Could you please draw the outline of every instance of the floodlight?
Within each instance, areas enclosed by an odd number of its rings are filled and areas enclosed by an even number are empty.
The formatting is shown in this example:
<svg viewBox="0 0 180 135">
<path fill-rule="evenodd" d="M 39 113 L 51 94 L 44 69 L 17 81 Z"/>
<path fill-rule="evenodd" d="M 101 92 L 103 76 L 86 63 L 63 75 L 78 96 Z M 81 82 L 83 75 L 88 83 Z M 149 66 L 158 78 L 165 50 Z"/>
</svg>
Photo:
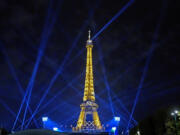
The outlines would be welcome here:
<svg viewBox="0 0 180 135">
<path fill-rule="evenodd" d="M 48 117 L 42 117 L 42 121 L 44 122 L 48 121 Z"/>
<path fill-rule="evenodd" d="M 114 117 L 114 120 L 118 122 L 120 121 L 120 117 Z"/>
<path fill-rule="evenodd" d="M 53 131 L 58 131 L 58 128 L 57 127 L 53 127 Z"/>
<path fill-rule="evenodd" d="M 116 127 L 112 127 L 111 131 L 112 129 L 112 132 L 114 132 L 116 131 Z"/>
</svg>

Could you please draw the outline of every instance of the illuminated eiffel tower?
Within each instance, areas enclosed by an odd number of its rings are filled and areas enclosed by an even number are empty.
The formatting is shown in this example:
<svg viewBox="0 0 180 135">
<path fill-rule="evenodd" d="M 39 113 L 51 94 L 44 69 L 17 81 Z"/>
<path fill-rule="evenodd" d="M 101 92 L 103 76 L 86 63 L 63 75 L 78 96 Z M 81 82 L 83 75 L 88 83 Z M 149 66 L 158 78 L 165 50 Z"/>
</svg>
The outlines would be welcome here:
<svg viewBox="0 0 180 135">
<path fill-rule="evenodd" d="M 99 118 L 97 110 L 98 106 L 95 102 L 94 84 L 93 81 L 93 71 L 92 56 L 92 52 L 93 44 L 91 39 L 90 38 L 90 30 L 89 33 L 88 39 L 86 45 L 87 51 L 86 68 L 85 86 L 84 90 L 83 103 L 80 105 L 81 109 L 81 110 L 77 124 L 75 128 L 73 128 L 73 131 L 101 131 L 102 129 L 101 123 Z"/>
</svg>

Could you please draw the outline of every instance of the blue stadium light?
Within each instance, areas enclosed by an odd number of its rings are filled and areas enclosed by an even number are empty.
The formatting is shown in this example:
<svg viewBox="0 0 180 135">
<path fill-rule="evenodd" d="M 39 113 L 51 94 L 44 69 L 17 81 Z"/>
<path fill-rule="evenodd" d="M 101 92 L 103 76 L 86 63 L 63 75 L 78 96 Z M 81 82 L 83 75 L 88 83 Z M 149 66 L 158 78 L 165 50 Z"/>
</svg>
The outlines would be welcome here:
<svg viewBox="0 0 180 135">
<path fill-rule="evenodd" d="M 114 119 L 117 123 L 118 122 L 120 121 L 120 117 L 114 117 Z"/>
<path fill-rule="evenodd" d="M 48 121 L 48 117 L 42 117 L 42 121 L 44 122 Z"/>
<path fill-rule="evenodd" d="M 53 131 L 59 131 L 57 127 L 53 127 Z"/>
<path fill-rule="evenodd" d="M 116 127 L 112 127 L 111 130 L 113 132 L 117 131 L 116 130 Z"/>
</svg>

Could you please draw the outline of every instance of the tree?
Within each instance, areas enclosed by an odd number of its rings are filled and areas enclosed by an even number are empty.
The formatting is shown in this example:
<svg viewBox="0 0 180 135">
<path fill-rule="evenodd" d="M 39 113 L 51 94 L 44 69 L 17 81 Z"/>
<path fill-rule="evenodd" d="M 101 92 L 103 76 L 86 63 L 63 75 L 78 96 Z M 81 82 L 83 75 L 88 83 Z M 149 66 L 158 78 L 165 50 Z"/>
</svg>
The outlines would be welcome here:
<svg viewBox="0 0 180 135">
<path fill-rule="evenodd" d="M 178 116 L 176 120 L 176 122 L 174 118 L 170 117 L 167 118 L 165 126 L 166 126 L 166 135 L 176 135 L 177 132 L 177 135 L 180 135 L 180 117 Z"/>
</svg>

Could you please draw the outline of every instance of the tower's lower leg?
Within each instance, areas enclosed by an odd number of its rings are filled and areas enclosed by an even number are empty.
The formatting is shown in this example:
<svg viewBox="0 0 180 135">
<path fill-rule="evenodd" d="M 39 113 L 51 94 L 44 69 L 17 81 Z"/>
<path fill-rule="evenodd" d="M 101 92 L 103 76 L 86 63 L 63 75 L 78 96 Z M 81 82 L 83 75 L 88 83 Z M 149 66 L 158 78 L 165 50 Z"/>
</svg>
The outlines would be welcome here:
<svg viewBox="0 0 180 135">
<path fill-rule="evenodd" d="M 96 103 L 88 101 L 89 102 L 85 102 L 81 104 L 81 110 L 77 124 L 77 125 L 74 129 L 73 127 L 73 131 L 79 131 L 77 132 L 81 131 L 79 132 L 84 131 L 98 131 L 102 130 L 101 122 L 100 121 L 97 110 L 98 106 Z M 87 120 L 87 115 L 90 115 L 92 118 L 92 120 L 88 121 L 90 120 Z"/>
</svg>

